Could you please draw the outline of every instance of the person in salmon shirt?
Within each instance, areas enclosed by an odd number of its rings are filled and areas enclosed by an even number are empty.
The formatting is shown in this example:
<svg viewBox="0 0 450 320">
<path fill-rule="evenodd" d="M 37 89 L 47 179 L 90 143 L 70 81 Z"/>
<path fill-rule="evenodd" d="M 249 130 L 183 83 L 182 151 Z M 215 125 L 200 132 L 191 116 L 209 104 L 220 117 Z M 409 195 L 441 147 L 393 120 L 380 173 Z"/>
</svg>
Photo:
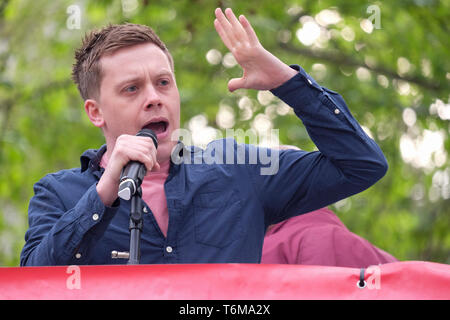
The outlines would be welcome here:
<svg viewBox="0 0 450 320">
<path fill-rule="evenodd" d="M 291 264 L 312 265 L 365 268 L 371 265 L 383 264 L 398 261 L 394 256 L 375 246 L 365 239 L 350 231 L 332 210 L 326 207 L 288 219 L 277 224 L 269 226 L 265 234 L 261 263 L 270 264 Z M 297 146 L 283 145 L 278 148 L 283 150 L 290 149 L 300 150 Z"/>
<path fill-rule="evenodd" d="M 366 268 L 371 265 L 385 264 L 398 261 L 394 256 L 375 246 L 365 239 L 347 229 L 334 212 L 327 208 L 323 208 L 302 215 L 296 216 L 268 228 L 265 236 L 261 263 L 268 264 L 292 264 Z"/>
</svg>

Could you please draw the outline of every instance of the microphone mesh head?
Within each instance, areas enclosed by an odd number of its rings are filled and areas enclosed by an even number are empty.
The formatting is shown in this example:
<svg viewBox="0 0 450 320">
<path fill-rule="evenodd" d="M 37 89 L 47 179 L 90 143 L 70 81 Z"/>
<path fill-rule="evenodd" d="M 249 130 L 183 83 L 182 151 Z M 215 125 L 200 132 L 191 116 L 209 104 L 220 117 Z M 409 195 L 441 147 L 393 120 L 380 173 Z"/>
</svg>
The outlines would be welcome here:
<svg viewBox="0 0 450 320">
<path fill-rule="evenodd" d="M 149 137 L 152 138 L 153 141 L 155 145 L 155 148 L 159 148 L 158 147 L 157 137 L 154 131 L 150 129 L 144 128 L 145 129 L 141 129 L 137 134 L 137 136 Z"/>
</svg>

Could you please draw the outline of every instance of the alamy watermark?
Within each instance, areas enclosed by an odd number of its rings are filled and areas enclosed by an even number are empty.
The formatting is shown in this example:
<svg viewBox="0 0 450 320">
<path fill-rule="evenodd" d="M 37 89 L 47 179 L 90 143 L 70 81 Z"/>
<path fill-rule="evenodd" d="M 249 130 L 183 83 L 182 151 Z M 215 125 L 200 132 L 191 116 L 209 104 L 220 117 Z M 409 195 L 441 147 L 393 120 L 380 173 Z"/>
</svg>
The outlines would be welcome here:
<svg viewBox="0 0 450 320">
<path fill-rule="evenodd" d="M 66 288 L 70 290 L 77 289 L 81 289 L 81 270 L 79 266 L 75 265 L 71 265 L 67 267 L 66 272 L 69 275 L 66 280 Z"/>
<path fill-rule="evenodd" d="M 82 11 L 80 5 L 76 4 L 72 4 L 67 7 L 66 12 L 68 16 L 66 20 L 66 25 L 67 29 L 72 30 L 77 30 L 81 29 L 81 21 Z M 121 0 L 121 6 L 122 12 L 125 17 L 129 17 L 138 11 L 139 5 L 139 0 Z"/>
<path fill-rule="evenodd" d="M 380 290 L 381 288 L 381 268 L 378 266 L 369 266 L 368 268 L 364 270 L 365 274 L 365 275 L 369 275 L 366 280 L 359 280 L 356 284 L 358 288 L 362 289 L 366 288 L 370 290 L 375 290 L 373 289 Z"/>
<path fill-rule="evenodd" d="M 371 14 L 368 18 L 369 21 L 371 22 L 374 29 L 381 29 L 381 11 L 379 6 L 377 5 L 369 5 L 367 8 L 366 12 L 367 14 Z"/>
<path fill-rule="evenodd" d="M 80 29 L 81 27 L 81 10 L 80 6 L 73 4 L 69 6 L 68 6 L 66 10 L 66 12 L 68 15 L 68 17 L 66 21 L 66 26 L 69 30 Z"/>
<path fill-rule="evenodd" d="M 194 147 L 183 149 L 182 156 L 180 154 L 181 150 L 176 149 L 183 145 L 178 144 L 172 152 L 172 162 L 175 164 L 206 164 L 210 165 L 217 164 L 245 164 L 260 165 L 260 175 L 275 175 L 279 169 L 279 146 L 272 144 L 270 148 L 266 147 L 256 147 L 259 138 L 254 129 L 242 130 L 244 129 L 227 129 L 225 137 L 219 132 L 214 141 L 208 144 L 206 148 L 200 152 L 199 148 Z M 192 141 L 191 131 L 185 129 L 178 129 L 173 132 L 171 137 L 172 141 Z M 271 129 L 264 137 L 270 141 L 279 141 L 279 129 Z M 239 137 L 250 143 L 248 144 L 238 144 L 234 138 Z"/>
</svg>

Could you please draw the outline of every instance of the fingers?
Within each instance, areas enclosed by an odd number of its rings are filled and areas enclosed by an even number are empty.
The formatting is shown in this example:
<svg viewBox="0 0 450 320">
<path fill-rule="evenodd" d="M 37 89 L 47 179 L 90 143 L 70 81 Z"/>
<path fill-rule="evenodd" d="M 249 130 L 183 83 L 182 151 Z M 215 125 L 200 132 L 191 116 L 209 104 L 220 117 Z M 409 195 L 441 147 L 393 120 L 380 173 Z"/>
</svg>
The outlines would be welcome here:
<svg viewBox="0 0 450 320">
<path fill-rule="evenodd" d="M 144 164 L 148 172 L 151 171 L 158 171 L 160 168 L 156 157 L 157 151 L 151 138 L 147 137 L 141 137 L 129 135 L 122 135 L 117 138 L 110 161 L 115 163 L 115 164 L 120 170 L 130 161 L 138 161 Z"/>
<path fill-rule="evenodd" d="M 234 36 L 237 41 L 242 41 L 246 40 L 247 36 L 246 38 L 245 32 L 242 26 L 238 20 L 237 19 L 233 12 L 230 8 L 225 9 L 225 14 L 232 28 L 231 30 Z"/>
<path fill-rule="evenodd" d="M 228 83 L 228 88 L 230 92 L 232 92 L 236 90 L 241 88 L 245 88 L 246 83 L 244 78 L 232 78 Z"/>
<path fill-rule="evenodd" d="M 216 30 L 226 47 L 231 51 L 232 45 L 233 47 L 232 42 L 228 37 L 221 23 L 216 19 L 215 18 L 214 25 Z"/>
<path fill-rule="evenodd" d="M 258 83 L 261 66 L 265 66 L 266 60 L 262 59 L 266 56 L 264 49 L 259 42 L 255 32 L 247 19 L 241 14 L 238 19 L 230 8 L 225 9 L 225 13 L 219 7 L 215 11 L 216 18 L 214 22 L 215 27 L 224 44 L 230 51 L 243 70 L 243 77 L 232 79 L 228 82 L 228 89 L 232 92 L 241 88 L 258 88 L 261 86 Z"/>
<path fill-rule="evenodd" d="M 133 147 L 136 154 L 130 154 L 130 157 L 133 157 L 131 160 L 139 161 L 145 165 L 147 170 L 147 175 L 151 171 L 159 171 L 160 167 L 159 163 L 157 161 L 157 151 L 155 147 L 154 143 L 152 139 L 148 137 L 136 137 L 135 143 Z"/>
<path fill-rule="evenodd" d="M 215 11 L 216 18 L 214 22 L 215 27 L 224 44 L 225 44 L 230 51 L 231 51 L 234 46 L 235 43 L 238 42 L 235 35 L 233 31 L 233 27 L 223 13 L 221 9 L 217 8 Z"/>
<path fill-rule="evenodd" d="M 151 138 L 128 135 L 122 135 L 117 138 L 111 155 L 104 172 L 97 185 L 97 191 L 100 198 L 103 203 L 108 206 L 111 206 L 117 197 L 119 182 L 122 170 L 129 161 L 137 161 L 143 163 L 147 170 L 147 174 L 151 171 L 157 171 L 161 168 L 157 161 L 156 154 L 156 149 Z"/>
<path fill-rule="evenodd" d="M 230 50 L 236 44 L 244 42 L 254 42 L 258 40 L 255 33 L 247 19 L 242 15 L 237 19 L 232 10 L 229 8 L 225 9 L 225 15 L 219 7 L 215 11 L 216 18 L 214 23 L 216 30 L 224 43 Z"/>
<path fill-rule="evenodd" d="M 241 23 L 249 39 L 252 44 L 255 44 L 259 42 L 258 38 L 254 30 L 251 25 L 247 19 L 244 15 L 240 15 L 239 20 Z"/>
</svg>

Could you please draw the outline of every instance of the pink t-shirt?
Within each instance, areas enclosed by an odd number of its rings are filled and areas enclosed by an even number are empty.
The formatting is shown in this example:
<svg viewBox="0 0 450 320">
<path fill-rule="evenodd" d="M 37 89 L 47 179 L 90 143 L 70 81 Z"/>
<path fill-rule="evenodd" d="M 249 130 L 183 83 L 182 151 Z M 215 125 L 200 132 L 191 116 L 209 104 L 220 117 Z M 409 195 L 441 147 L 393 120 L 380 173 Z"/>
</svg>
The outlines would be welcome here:
<svg viewBox="0 0 450 320">
<path fill-rule="evenodd" d="M 141 186 L 142 190 L 142 199 L 150 208 L 158 225 L 165 237 L 167 236 L 169 217 L 165 192 L 164 187 L 165 180 L 167 179 L 169 173 L 170 163 L 170 159 L 167 162 L 160 164 L 161 169 L 157 172 L 148 172 L 143 181 Z M 106 168 L 108 161 L 107 153 L 104 153 L 100 162 L 100 167 Z"/>
<path fill-rule="evenodd" d="M 349 231 L 336 215 L 326 207 L 315 211 L 290 218 L 275 225 L 267 231 L 264 242 L 261 263 L 278 264 L 291 264 L 314 265 L 365 268 L 369 266 L 398 261 L 395 257 L 375 246 L 365 239 Z"/>
</svg>

